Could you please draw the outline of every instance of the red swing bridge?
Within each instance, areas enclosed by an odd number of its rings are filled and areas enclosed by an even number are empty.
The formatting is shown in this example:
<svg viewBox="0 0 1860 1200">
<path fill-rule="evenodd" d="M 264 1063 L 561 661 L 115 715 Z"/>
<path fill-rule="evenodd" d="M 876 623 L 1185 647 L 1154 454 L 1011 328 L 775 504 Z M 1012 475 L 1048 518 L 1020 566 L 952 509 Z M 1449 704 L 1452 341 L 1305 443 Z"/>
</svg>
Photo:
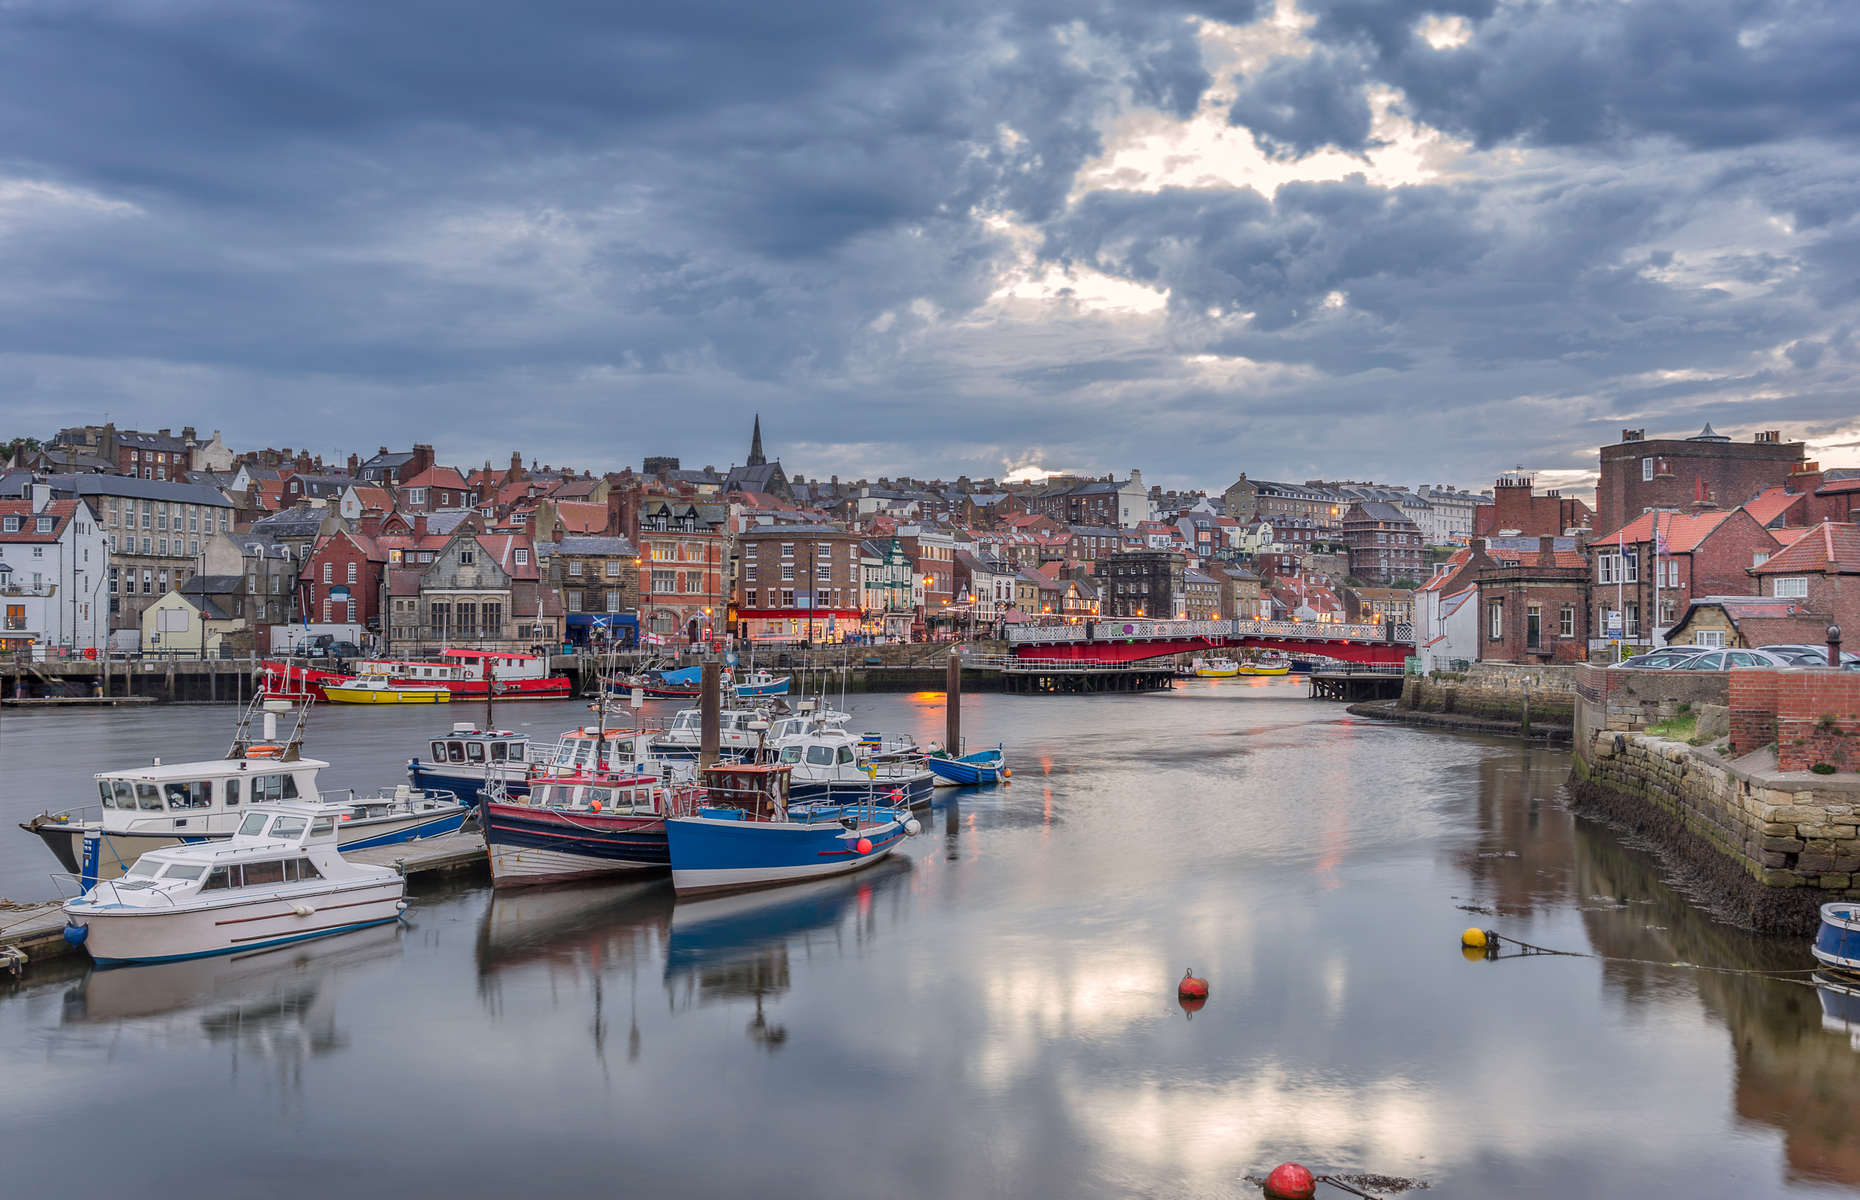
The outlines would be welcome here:
<svg viewBox="0 0 1860 1200">
<path fill-rule="evenodd" d="M 1198 653 L 1231 648 L 1273 650 L 1292 658 L 1319 656 L 1348 663 L 1400 668 L 1416 648 L 1412 626 L 1404 624 L 1348 624 L 1324 622 L 1244 620 L 1159 620 L 1093 617 L 1063 624 L 1011 626 L 1007 631 L 1011 659 L 1084 668 L 1125 664 L 1186 653 Z"/>
</svg>

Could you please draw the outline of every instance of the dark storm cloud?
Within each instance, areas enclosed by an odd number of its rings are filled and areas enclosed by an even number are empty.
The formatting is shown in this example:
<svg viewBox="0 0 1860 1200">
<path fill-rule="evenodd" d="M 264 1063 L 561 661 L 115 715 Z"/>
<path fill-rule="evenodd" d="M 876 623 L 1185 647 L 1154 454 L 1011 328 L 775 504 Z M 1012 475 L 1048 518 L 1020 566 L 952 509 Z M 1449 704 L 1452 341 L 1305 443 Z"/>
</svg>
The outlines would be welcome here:
<svg viewBox="0 0 1860 1200">
<path fill-rule="evenodd" d="M 1134 108 L 1187 119 L 1215 83 L 1197 22 L 1246 25 L 1271 5 L 965 0 L 925 7 L 817 0 L 801 5 L 528 3 L 25 3 L 0 8 L 0 381 L 13 416 L 51 426 L 109 410 L 123 423 L 221 425 L 240 443 L 442 438 L 462 460 L 554 439 L 594 466 L 634 461 L 644 449 L 726 461 L 754 409 L 827 470 L 989 472 L 1029 456 L 1194 480 L 1240 467 L 1477 478 L 1518 452 L 1519 423 L 1494 415 L 1513 396 L 1558 409 L 1528 433 L 1545 455 L 1567 460 L 1625 410 L 1652 424 L 1759 393 L 1824 423 L 1851 405 L 1860 250 L 1852 141 L 1860 20 L 1836 4 L 1307 0 L 1309 54 L 1272 58 L 1236 84 L 1230 113 L 1273 155 L 1376 148 L 1371 89 L 1396 89 L 1396 111 L 1480 146 L 1534 150 L 1516 170 L 1489 163 L 1432 184 L 1292 183 L 1270 196 L 1226 186 L 1076 193 L 1079 169 L 1103 153 L 1105 132 Z M 1023 251 L 995 214 L 1035 234 L 1039 263 L 1091 270 L 1167 292 L 1167 310 L 1149 327 L 1061 302 L 1040 320 L 997 320 L 986 306 Z M 1197 355 L 1260 365 L 1237 392 L 1183 365 Z M 1465 19 L 1466 44 L 1437 51 L 1418 30 L 1443 15 Z M 1725 249 L 1772 221 L 1788 233 Z"/>
</svg>

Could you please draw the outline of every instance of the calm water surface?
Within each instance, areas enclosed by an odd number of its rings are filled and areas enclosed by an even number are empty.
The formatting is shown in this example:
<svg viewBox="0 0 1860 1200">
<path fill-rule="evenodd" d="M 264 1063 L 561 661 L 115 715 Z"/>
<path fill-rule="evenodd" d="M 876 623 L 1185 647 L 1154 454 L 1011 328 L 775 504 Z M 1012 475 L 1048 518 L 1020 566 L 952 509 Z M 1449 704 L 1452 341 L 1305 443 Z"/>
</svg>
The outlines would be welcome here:
<svg viewBox="0 0 1860 1200">
<path fill-rule="evenodd" d="M 1664 885 L 1653 859 L 1562 809 L 1568 755 L 1506 742 L 1366 723 L 1305 698 L 1297 680 L 1190 682 L 1169 695 L 1094 698 L 968 697 L 970 744 L 1005 742 L 1016 778 L 1007 786 L 947 793 L 898 861 L 846 880 L 677 904 L 664 883 L 573 887 L 495 897 L 481 884 L 421 890 L 405 924 L 260 956 L 107 971 L 47 962 L 0 991 L 0 1122 L 10 1147 L 4 1192 L 39 1197 L 101 1182 L 153 1196 L 642 1196 L 859 1198 L 1257 1196 L 1241 1179 L 1281 1161 L 1431 1180 L 1436 1198 L 1851 1195 L 1860 1183 L 1860 1054 L 1805 987 L 1742 976 L 1572 958 L 1465 962 L 1457 933 L 1474 923 L 1540 944 L 1653 961 L 1790 968 L 1809 965 L 1801 943 L 1748 937 L 1699 915 Z M 6 714 L 0 739 L 0 894 L 52 895 L 50 854 L 12 824 L 43 808 L 88 802 L 92 770 L 224 752 L 230 709 Z M 431 729 L 479 710 L 454 713 L 318 710 L 307 752 L 334 761 L 329 787 L 391 784 Z M 854 698 L 855 726 L 940 736 L 941 696 Z M 552 740 L 584 707 L 501 705 L 499 720 Z M 1174 982 L 1189 966 L 1212 981 L 1212 1001 L 1190 1020 L 1174 1002 Z"/>
</svg>

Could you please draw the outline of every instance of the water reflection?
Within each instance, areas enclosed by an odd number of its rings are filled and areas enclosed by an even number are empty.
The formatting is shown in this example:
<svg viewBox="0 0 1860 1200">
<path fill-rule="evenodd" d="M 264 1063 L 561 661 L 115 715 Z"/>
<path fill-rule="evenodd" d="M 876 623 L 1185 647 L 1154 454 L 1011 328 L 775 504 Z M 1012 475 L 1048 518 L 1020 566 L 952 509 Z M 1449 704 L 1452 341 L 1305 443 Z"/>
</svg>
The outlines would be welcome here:
<svg viewBox="0 0 1860 1200">
<path fill-rule="evenodd" d="M 338 980 L 342 973 L 387 962 L 401 954 L 401 927 L 393 924 L 250 954 L 219 956 L 180 962 L 92 970 L 64 994 L 60 1021 L 71 1031 L 166 1045 L 204 1044 L 229 1049 L 234 1077 L 244 1066 L 261 1065 L 289 1090 L 300 1088 L 306 1062 L 347 1049 L 351 1040 L 337 1021 Z"/>
</svg>

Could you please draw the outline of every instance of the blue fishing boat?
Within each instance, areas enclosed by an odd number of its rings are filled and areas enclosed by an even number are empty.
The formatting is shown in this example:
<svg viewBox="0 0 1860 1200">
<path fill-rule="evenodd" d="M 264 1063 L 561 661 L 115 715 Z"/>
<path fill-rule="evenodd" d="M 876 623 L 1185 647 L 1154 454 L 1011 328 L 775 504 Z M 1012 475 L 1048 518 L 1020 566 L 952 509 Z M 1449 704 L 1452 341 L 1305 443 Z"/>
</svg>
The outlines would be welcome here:
<svg viewBox="0 0 1860 1200">
<path fill-rule="evenodd" d="M 905 836 L 918 831 L 906 808 L 871 802 L 847 803 L 822 802 L 790 805 L 788 791 L 792 767 L 781 764 L 729 764 L 704 771 L 705 795 L 694 815 L 668 819 L 665 824 L 674 888 L 680 894 L 745 889 L 843 874 L 883 860 Z"/>
<path fill-rule="evenodd" d="M 1811 951 L 1815 958 L 1824 965 L 1841 971 L 1860 973 L 1860 904 L 1849 901 L 1823 904 L 1820 911 L 1821 922 L 1817 937 Z"/>
<path fill-rule="evenodd" d="M 924 764 L 936 777 L 936 786 L 962 786 L 997 782 L 1010 776 L 1002 747 L 997 749 L 956 757 L 941 749 L 934 750 L 925 757 Z"/>
<path fill-rule="evenodd" d="M 766 671 L 752 671 L 741 680 L 730 683 L 736 696 L 740 698 L 786 695 L 789 689 L 790 677 L 784 676 L 777 677 Z"/>
<path fill-rule="evenodd" d="M 623 694 L 637 685 L 648 698 L 667 699 L 673 698 L 686 699 L 697 698 L 701 695 L 702 666 L 679 670 L 647 672 L 631 679 L 618 681 L 610 690 Z M 788 693 L 791 680 L 790 676 L 776 676 L 764 670 L 754 670 L 738 680 L 727 667 L 720 676 L 720 687 L 724 694 L 742 698 L 780 696 Z"/>
</svg>

